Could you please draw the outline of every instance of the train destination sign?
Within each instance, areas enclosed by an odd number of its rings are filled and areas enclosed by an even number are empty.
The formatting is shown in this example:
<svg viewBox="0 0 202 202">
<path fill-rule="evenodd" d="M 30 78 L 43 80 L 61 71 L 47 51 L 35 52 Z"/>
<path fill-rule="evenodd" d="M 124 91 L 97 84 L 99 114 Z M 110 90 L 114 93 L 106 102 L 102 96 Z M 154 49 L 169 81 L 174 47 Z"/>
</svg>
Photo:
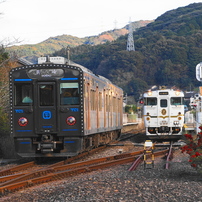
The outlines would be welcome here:
<svg viewBox="0 0 202 202">
<path fill-rule="evenodd" d="M 27 74 L 30 78 L 34 79 L 47 78 L 53 77 L 58 78 L 62 78 L 64 75 L 64 70 L 62 69 L 32 69 L 28 71 Z"/>
<path fill-rule="evenodd" d="M 159 92 L 159 95 L 168 95 L 168 92 Z"/>
</svg>

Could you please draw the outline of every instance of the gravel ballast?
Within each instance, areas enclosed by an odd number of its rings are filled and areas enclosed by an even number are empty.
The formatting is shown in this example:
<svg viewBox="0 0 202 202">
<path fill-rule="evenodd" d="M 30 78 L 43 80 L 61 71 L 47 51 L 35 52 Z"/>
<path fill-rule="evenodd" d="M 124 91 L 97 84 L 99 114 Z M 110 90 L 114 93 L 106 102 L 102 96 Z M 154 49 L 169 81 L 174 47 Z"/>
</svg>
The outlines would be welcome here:
<svg viewBox="0 0 202 202">
<path fill-rule="evenodd" d="M 163 167 L 165 160 L 159 157 L 155 159 L 155 167 L 150 169 L 144 169 L 143 163 L 134 171 L 128 171 L 131 165 L 132 164 L 126 164 L 87 173 L 53 182 L 47 183 L 21 190 L 1 197 L 0 201 L 15 202 L 23 201 L 24 202 L 41 202 L 50 201 L 59 202 L 63 201 L 78 202 L 123 202 L 144 201 L 148 202 L 167 201 L 173 202 L 174 201 L 180 202 L 178 201 L 202 202 L 202 176 L 197 173 L 194 168 L 191 167 L 188 161 L 188 157 L 186 154 L 182 154 L 180 150 L 177 150 L 174 155 L 174 158 L 171 163 L 170 169 L 167 170 Z M 119 149 L 115 149 L 116 153 Z M 111 153 L 110 150 L 107 152 Z"/>
</svg>

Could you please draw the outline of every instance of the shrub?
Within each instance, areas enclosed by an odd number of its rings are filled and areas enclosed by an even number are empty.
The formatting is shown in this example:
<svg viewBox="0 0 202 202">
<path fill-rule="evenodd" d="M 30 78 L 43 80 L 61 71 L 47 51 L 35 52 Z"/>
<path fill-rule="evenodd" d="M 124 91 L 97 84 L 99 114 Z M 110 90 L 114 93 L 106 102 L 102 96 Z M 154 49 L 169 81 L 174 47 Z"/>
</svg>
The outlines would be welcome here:
<svg viewBox="0 0 202 202">
<path fill-rule="evenodd" d="M 186 145 L 185 145 L 182 147 L 181 148 L 182 153 L 184 153 L 184 152 L 190 155 L 189 161 L 192 167 L 196 168 L 199 173 L 202 173 L 202 132 L 199 132 L 195 138 L 191 135 L 190 134 L 186 134 L 184 135 L 186 139 Z M 200 130 L 202 130 L 202 126 L 200 127 Z"/>
<path fill-rule="evenodd" d="M 136 105 L 126 105 L 125 108 L 125 112 L 129 114 L 134 114 L 135 113 L 137 109 Z"/>
</svg>

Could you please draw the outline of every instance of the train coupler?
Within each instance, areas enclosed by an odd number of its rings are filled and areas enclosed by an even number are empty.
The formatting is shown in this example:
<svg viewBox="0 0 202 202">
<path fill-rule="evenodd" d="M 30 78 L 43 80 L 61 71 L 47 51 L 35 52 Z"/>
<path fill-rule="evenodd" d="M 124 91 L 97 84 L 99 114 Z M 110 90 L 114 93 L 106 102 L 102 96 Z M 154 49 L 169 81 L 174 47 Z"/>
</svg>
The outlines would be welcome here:
<svg viewBox="0 0 202 202">
<path fill-rule="evenodd" d="M 43 143 L 38 143 L 37 151 L 38 150 L 39 152 L 40 150 L 42 154 L 43 153 L 54 152 L 54 151 L 57 147 L 57 146 L 56 142 L 41 142 Z"/>
</svg>

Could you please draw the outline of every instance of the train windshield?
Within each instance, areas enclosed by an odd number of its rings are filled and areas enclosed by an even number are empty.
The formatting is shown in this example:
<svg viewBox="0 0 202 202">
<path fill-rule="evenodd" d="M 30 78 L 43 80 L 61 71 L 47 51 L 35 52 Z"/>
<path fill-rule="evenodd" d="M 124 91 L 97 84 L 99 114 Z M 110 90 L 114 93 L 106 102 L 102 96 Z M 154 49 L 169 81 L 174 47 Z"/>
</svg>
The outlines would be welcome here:
<svg viewBox="0 0 202 202">
<path fill-rule="evenodd" d="M 25 106 L 32 105 L 33 101 L 33 96 L 32 85 L 30 84 L 26 84 L 18 83 L 20 84 L 15 84 L 15 106 Z"/>
<path fill-rule="evenodd" d="M 171 105 L 184 105 L 183 100 L 183 98 L 181 97 L 171 97 Z"/>
<path fill-rule="evenodd" d="M 79 99 L 79 86 L 78 82 L 74 82 L 70 83 L 61 83 L 60 86 L 60 104 L 63 105 L 78 105 L 80 104 Z"/>
<path fill-rule="evenodd" d="M 160 107 L 167 107 L 167 100 L 165 99 L 161 99 L 160 102 Z"/>
<path fill-rule="evenodd" d="M 40 85 L 39 86 L 40 103 L 40 106 L 53 106 L 54 104 L 54 94 L 53 85 L 51 84 L 42 84 Z"/>
<path fill-rule="evenodd" d="M 144 101 L 145 105 L 153 106 L 157 105 L 157 98 L 151 98 L 153 97 L 149 98 L 145 98 L 145 99 Z"/>
</svg>

